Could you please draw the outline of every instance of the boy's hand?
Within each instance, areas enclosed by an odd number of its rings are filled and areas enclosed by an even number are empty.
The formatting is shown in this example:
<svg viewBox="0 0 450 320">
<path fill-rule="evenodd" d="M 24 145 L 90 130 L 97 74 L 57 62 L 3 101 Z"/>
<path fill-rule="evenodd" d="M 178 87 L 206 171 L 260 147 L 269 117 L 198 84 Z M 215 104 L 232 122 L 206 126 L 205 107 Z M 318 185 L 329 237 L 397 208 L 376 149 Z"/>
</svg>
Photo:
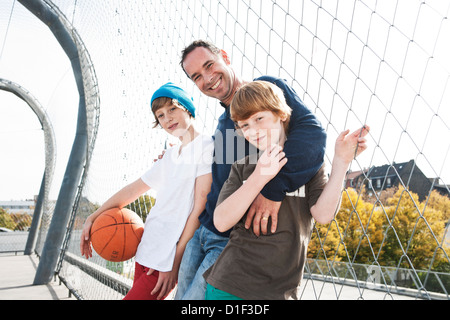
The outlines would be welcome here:
<svg viewBox="0 0 450 320">
<path fill-rule="evenodd" d="M 151 295 L 154 295 L 159 292 L 157 299 L 158 300 L 162 299 L 169 294 L 172 289 L 174 288 L 177 283 L 177 273 L 172 271 L 164 272 L 159 271 L 159 274 L 157 282 L 154 288 L 151 293 Z M 146 275 L 151 275 L 155 270 L 150 268 Z"/>
<path fill-rule="evenodd" d="M 82 233 L 80 239 L 80 247 L 81 255 L 86 257 L 86 259 L 92 257 L 92 251 L 90 237 L 90 232 L 92 225 L 90 218 L 88 218 L 85 223 L 83 227 Z"/>
<path fill-rule="evenodd" d="M 252 223 L 253 219 L 253 230 L 256 236 L 260 236 L 260 230 L 263 234 L 267 234 L 268 219 L 271 218 L 271 233 L 276 231 L 278 212 L 281 205 L 281 202 L 272 201 L 259 194 L 250 207 L 246 218 L 245 227 L 248 229 Z M 281 169 L 287 162 L 287 160 L 281 146 L 277 145 L 272 145 L 262 154 L 258 161 L 255 171 L 264 181 L 266 183 L 276 176 Z"/>
<path fill-rule="evenodd" d="M 266 180 L 266 183 L 276 176 L 281 169 L 287 162 L 287 158 L 285 158 L 285 154 L 282 150 L 282 147 L 278 145 L 272 145 L 267 149 L 266 149 L 259 159 L 256 166 L 255 172 Z"/>
<path fill-rule="evenodd" d="M 357 130 L 350 134 L 348 129 L 340 134 L 337 139 L 335 145 L 335 160 L 340 160 L 346 164 L 348 164 L 362 152 L 367 148 L 365 136 L 369 133 L 370 127 L 366 125 L 361 128 Z"/>
</svg>

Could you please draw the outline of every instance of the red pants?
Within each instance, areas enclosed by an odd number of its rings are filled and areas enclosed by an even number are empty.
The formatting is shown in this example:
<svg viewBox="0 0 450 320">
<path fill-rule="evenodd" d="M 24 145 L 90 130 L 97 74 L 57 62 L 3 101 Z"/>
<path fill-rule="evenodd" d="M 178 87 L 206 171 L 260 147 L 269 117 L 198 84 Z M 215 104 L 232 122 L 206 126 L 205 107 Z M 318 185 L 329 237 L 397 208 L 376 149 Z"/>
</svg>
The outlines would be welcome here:
<svg viewBox="0 0 450 320">
<path fill-rule="evenodd" d="M 149 268 L 143 266 L 136 262 L 135 265 L 135 272 L 134 279 L 132 287 L 123 300 L 156 300 L 160 291 L 153 295 L 151 293 L 157 283 L 159 272 L 155 270 L 151 275 L 147 275 Z"/>
</svg>

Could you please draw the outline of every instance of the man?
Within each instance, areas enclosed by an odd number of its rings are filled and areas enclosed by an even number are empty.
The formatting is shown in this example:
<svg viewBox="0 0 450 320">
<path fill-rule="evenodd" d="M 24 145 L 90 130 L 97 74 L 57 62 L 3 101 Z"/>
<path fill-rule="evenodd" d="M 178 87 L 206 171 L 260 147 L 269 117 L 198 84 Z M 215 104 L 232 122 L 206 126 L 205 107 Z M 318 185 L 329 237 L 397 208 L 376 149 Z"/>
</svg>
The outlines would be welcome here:
<svg viewBox="0 0 450 320">
<path fill-rule="evenodd" d="M 230 231 L 220 232 L 214 227 L 213 215 L 219 193 L 230 172 L 233 162 L 255 151 L 244 138 L 235 134 L 235 125 L 230 116 L 229 106 L 237 89 L 245 83 L 233 70 L 227 53 L 207 41 L 197 40 L 183 50 L 180 64 L 186 74 L 205 95 L 218 99 L 225 110 L 219 118 L 215 136 L 215 156 L 212 168 L 213 180 L 205 209 L 199 218 L 201 225 L 188 244 L 180 267 L 178 289 L 175 299 L 204 299 L 206 284 L 203 274 L 215 261 L 227 243 Z M 272 82 L 283 90 L 287 104 L 293 109 L 288 139 L 283 150 L 288 161 L 279 174 L 266 185 L 250 207 L 245 226 L 249 229 L 253 221 L 253 230 L 256 236 L 267 233 L 267 227 L 270 218 L 272 232 L 276 231 L 278 211 L 286 193 L 294 191 L 307 182 L 314 176 L 322 165 L 325 152 L 326 135 L 318 120 L 303 104 L 293 89 L 282 79 L 265 76 L 257 79 Z"/>
</svg>

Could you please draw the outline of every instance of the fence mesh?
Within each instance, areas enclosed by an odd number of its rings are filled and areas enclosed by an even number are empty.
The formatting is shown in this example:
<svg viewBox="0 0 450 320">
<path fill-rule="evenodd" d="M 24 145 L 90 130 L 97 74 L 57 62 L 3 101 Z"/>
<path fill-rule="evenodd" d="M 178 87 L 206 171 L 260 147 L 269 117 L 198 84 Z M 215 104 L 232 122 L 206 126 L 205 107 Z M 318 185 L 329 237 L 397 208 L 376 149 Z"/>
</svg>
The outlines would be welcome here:
<svg viewBox="0 0 450 320">
<path fill-rule="evenodd" d="M 449 184 L 450 174 L 449 152 L 450 86 L 449 3 L 445 1 L 310 1 L 233 0 L 223 1 L 174 0 L 170 1 L 120 1 L 54 0 L 55 4 L 76 31 L 91 56 L 85 67 L 95 70 L 100 109 L 95 146 L 90 152 L 89 170 L 85 178 L 58 272 L 82 299 L 120 299 L 132 282 L 134 262 L 109 263 L 96 256 L 87 262 L 79 257 L 79 237 L 85 218 L 115 192 L 141 175 L 171 140 L 161 129 L 152 129 L 153 118 L 148 104 L 153 91 L 167 81 L 179 83 L 192 94 L 198 109 L 197 126 L 203 133 L 212 134 L 223 110 L 216 100 L 205 97 L 184 74 L 179 64 L 181 50 L 193 40 L 206 38 L 229 53 L 233 67 L 246 81 L 267 74 L 285 78 L 322 123 L 328 133 L 326 163 L 330 168 L 335 138 L 344 129 L 370 124 L 369 149 L 351 164 L 344 191 L 342 208 L 329 225 L 317 225 L 310 245 L 301 298 L 365 299 L 370 297 L 368 288 L 381 292 L 384 299 L 398 298 L 397 294 L 429 299 L 448 298 L 450 275 L 448 224 L 450 216 Z M 144 217 L 151 208 L 155 195 L 139 198 L 132 208 Z M 12 9 L 11 2 L 3 6 L 14 19 L 19 3 Z M 356 288 L 356 293 L 349 296 L 343 293 L 348 286 Z"/>
</svg>

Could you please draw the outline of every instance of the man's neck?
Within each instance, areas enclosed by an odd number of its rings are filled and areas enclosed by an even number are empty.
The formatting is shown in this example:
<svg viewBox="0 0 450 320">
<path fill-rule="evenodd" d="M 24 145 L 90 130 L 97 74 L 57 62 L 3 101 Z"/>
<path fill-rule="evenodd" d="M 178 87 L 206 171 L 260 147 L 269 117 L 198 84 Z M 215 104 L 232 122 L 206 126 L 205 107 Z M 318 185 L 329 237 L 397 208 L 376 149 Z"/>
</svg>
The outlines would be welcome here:
<svg viewBox="0 0 450 320">
<path fill-rule="evenodd" d="M 222 105 L 226 107 L 226 108 L 229 107 L 234 96 L 234 95 L 239 88 L 245 84 L 249 82 L 248 81 L 244 81 L 233 72 L 234 76 L 233 86 L 230 97 L 227 98 L 221 101 L 220 101 Z"/>
</svg>

